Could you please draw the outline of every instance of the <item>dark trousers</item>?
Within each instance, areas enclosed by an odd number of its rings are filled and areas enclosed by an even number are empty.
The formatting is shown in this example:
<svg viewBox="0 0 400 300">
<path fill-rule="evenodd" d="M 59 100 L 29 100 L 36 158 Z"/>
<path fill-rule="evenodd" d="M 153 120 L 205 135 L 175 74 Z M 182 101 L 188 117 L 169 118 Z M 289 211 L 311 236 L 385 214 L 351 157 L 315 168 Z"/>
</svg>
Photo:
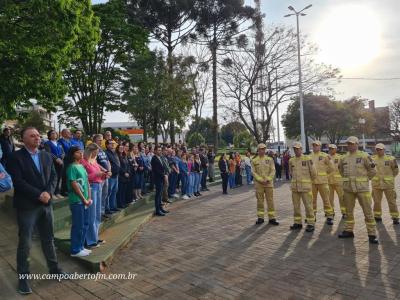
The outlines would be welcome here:
<svg viewBox="0 0 400 300">
<path fill-rule="evenodd" d="M 282 175 L 282 166 L 278 164 L 275 164 L 276 174 L 276 178 L 279 179 L 277 178 L 281 179 Z"/>
<path fill-rule="evenodd" d="M 206 189 L 208 187 L 206 186 L 207 182 L 208 170 L 206 166 L 204 169 L 203 167 L 203 171 L 201 179 L 201 187 L 202 189 Z"/>
<path fill-rule="evenodd" d="M 236 186 L 238 186 L 242 185 L 242 178 L 241 171 L 240 167 L 236 167 L 235 176 L 235 182 Z"/>
<path fill-rule="evenodd" d="M 63 195 L 67 195 L 67 184 L 66 169 L 64 168 L 62 168 L 61 175 L 61 189 L 60 193 Z M 64 159 L 64 166 L 66 161 Z"/>
<path fill-rule="evenodd" d="M 156 213 L 160 213 L 162 208 L 161 205 L 162 196 L 163 192 L 163 178 L 157 178 L 154 180 L 156 192 L 155 195 L 155 211 Z"/>
<path fill-rule="evenodd" d="M 118 182 L 117 201 L 117 208 L 124 208 L 131 199 L 128 198 L 128 190 L 129 184 L 130 183 L 119 180 Z"/>
<path fill-rule="evenodd" d="M 228 178 L 229 176 L 227 172 L 223 172 L 225 173 L 221 173 L 222 183 L 222 187 L 224 195 L 225 194 L 227 194 Z"/>
<path fill-rule="evenodd" d="M 289 165 L 286 165 L 284 166 L 285 170 L 286 180 L 290 180 L 289 169 Z"/>
<path fill-rule="evenodd" d="M 38 206 L 37 208 L 30 210 L 17 210 L 17 219 L 19 230 L 19 239 L 17 253 L 17 270 L 18 274 L 24 274 L 29 273 L 29 255 L 32 242 L 32 236 L 35 226 L 37 227 L 40 237 L 42 250 L 46 259 L 48 268 L 50 272 L 58 270 L 58 263 L 54 244 L 53 225 L 53 211 L 51 206 Z"/>
<path fill-rule="evenodd" d="M 55 168 L 57 175 L 57 184 L 54 193 L 54 195 L 60 194 L 61 193 L 61 189 L 60 186 L 63 174 L 63 165 L 59 165 L 58 163 L 54 163 Z"/>
</svg>

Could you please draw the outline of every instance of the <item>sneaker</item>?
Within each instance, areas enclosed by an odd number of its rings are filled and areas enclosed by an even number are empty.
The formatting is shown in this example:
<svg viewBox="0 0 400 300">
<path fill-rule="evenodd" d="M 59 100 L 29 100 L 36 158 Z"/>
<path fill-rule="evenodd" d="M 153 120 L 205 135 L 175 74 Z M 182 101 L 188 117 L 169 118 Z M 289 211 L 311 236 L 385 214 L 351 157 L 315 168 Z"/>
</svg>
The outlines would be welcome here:
<svg viewBox="0 0 400 300">
<path fill-rule="evenodd" d="M 87 251 L 83 250 L 81 250 L 81 251 L 75 254 L 71 254 L 71 257 L 85 257 L 89 255 L 89 253 Z"/>
<path fill-rule="evenodd" d="M 30 287 L 29 283 L 27 279 L 19 279 L 18 284 L 18 288 L 17 290 L 20 294 L 25 295 L 33 293 Z"/>
<path fill-rule="evenodd" d="M 97 242 L 97 245 L 100 245 L 106 243 L 106 241 L 104 240 L 99 239 Z"/>
<path fill-rule="evenodd" d="M 173 198 L 179 198 L 179 195 L 175 193 L 174 195 L 173 193 Z"/>
<path fill-rule="evenodd" d="M 92 250 L 84 248 L 83 251 L 85 251 L 89 253 L 89 254 L 92 253 Z"/>
<path fill-rule="evenodd" d="M 182 198 L 182 199 L 187 200 L 190 198 L 186 195 L 185 194 Z"/>
</svg>

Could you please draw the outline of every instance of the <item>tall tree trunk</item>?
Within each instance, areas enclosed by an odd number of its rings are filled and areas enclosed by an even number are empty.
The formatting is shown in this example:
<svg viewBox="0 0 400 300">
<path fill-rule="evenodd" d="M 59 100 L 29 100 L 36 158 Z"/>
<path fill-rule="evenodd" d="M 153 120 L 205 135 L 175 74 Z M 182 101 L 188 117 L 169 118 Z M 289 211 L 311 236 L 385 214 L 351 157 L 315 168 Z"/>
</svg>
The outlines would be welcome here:
<svg viewBox="0 0 400 300">
<path fill-rule="evenodd" d="M 213 41 L 211 46 L 212 58 L 212 68 L 213 96 L 213 119 L 212 117 L 213 123 L 212 129 L 213 137 L 213 142 L 215 151 L 218 151 L 218 122 L 217 101 L 218 101 L 217 96 L 217 42 L 216 29 L 214 26 L 214 36 Z"/>
<path fill-rule="evenodd" d="M 172 37 L 172 33 L 169 29 L 168 34 L 168 63 L 167 61 L 168 67 L 168 73 L 171 79 L 172 79 L 173 75 L 173 56 Z M 171 144 L 174 144 L 175 142 L 175 124 L 174 119 L 171 119 L 169 122 L 169 132 L 170 136 Z M 172 91 L 170 88 L 170 92 L 172 93 Z M 173 93 L 172 96 L 174 96 Z"/>
</svg>

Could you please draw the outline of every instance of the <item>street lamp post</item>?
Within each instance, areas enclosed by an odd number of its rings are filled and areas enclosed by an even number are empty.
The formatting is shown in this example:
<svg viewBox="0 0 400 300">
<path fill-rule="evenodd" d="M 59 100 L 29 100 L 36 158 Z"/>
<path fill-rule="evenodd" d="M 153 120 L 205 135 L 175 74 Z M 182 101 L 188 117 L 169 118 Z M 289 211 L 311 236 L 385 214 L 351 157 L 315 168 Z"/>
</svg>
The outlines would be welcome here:
<svg viewBox="0 0 400 300">
<path fill-rule="evenodd" d="M 366 149 L 365 134 L 365 128 L 366 120 L 364 118 L 360 118 L 359 120 L 359 124 L 362 125 L 362 129 L 363 133 L 362 132 L 363 147 L 363 151 L 367 150 Z"/>
<path fill-rule="evenodd" d="M 297 11 L 291 6 L 288 7 L 289 10 L 293 11 L 293 13 L 283 16 L 285 17 L 296 16 L 297 30 L 297 46 L 298 58 L 299 80 L 299 94 L 300 110 L 300 114 L 301 136 L 301 142 L 303 146 L 303 149 L 306 149 L 306 140 L 304 122 L 304 116 L 303 97 L 302 76 L 301 60 L 300 51 L 300 39 L 299 20 L 299 16 L 306 16 L 306 14 L 302 12 L 308 9 L 313 6 L 310 4 L 301 10 Z"/>
</svg>

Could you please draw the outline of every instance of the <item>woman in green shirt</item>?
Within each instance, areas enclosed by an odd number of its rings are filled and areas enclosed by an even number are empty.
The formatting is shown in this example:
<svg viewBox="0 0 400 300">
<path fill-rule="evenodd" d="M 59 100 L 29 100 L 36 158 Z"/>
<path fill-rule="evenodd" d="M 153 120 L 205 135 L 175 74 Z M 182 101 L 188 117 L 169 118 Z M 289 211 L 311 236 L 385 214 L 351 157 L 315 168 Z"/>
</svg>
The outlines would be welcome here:
<svg viewBox="0 0 400 300">
<path fill-rule="evenodd" d="M 71 237 L 71 256 L 78 257 L 88 256 L 92 251 L 84 248 L 85 236 L 89 225 L 88 220 L 88 212 L 87 208 L 92 204 L 92 200 L 90 198 L 90 186 L 88 180 L 88 176 L 84 166 L 80 164 L 83 154 L 79 147 L 75 146 L 72 146 L 69 151 L 67 157 L 67 164 L 68 164 L 66 173 L 67 179 L 67 186 L 69 193 L 69 202 L 72 216 Z"/>
</svg>

